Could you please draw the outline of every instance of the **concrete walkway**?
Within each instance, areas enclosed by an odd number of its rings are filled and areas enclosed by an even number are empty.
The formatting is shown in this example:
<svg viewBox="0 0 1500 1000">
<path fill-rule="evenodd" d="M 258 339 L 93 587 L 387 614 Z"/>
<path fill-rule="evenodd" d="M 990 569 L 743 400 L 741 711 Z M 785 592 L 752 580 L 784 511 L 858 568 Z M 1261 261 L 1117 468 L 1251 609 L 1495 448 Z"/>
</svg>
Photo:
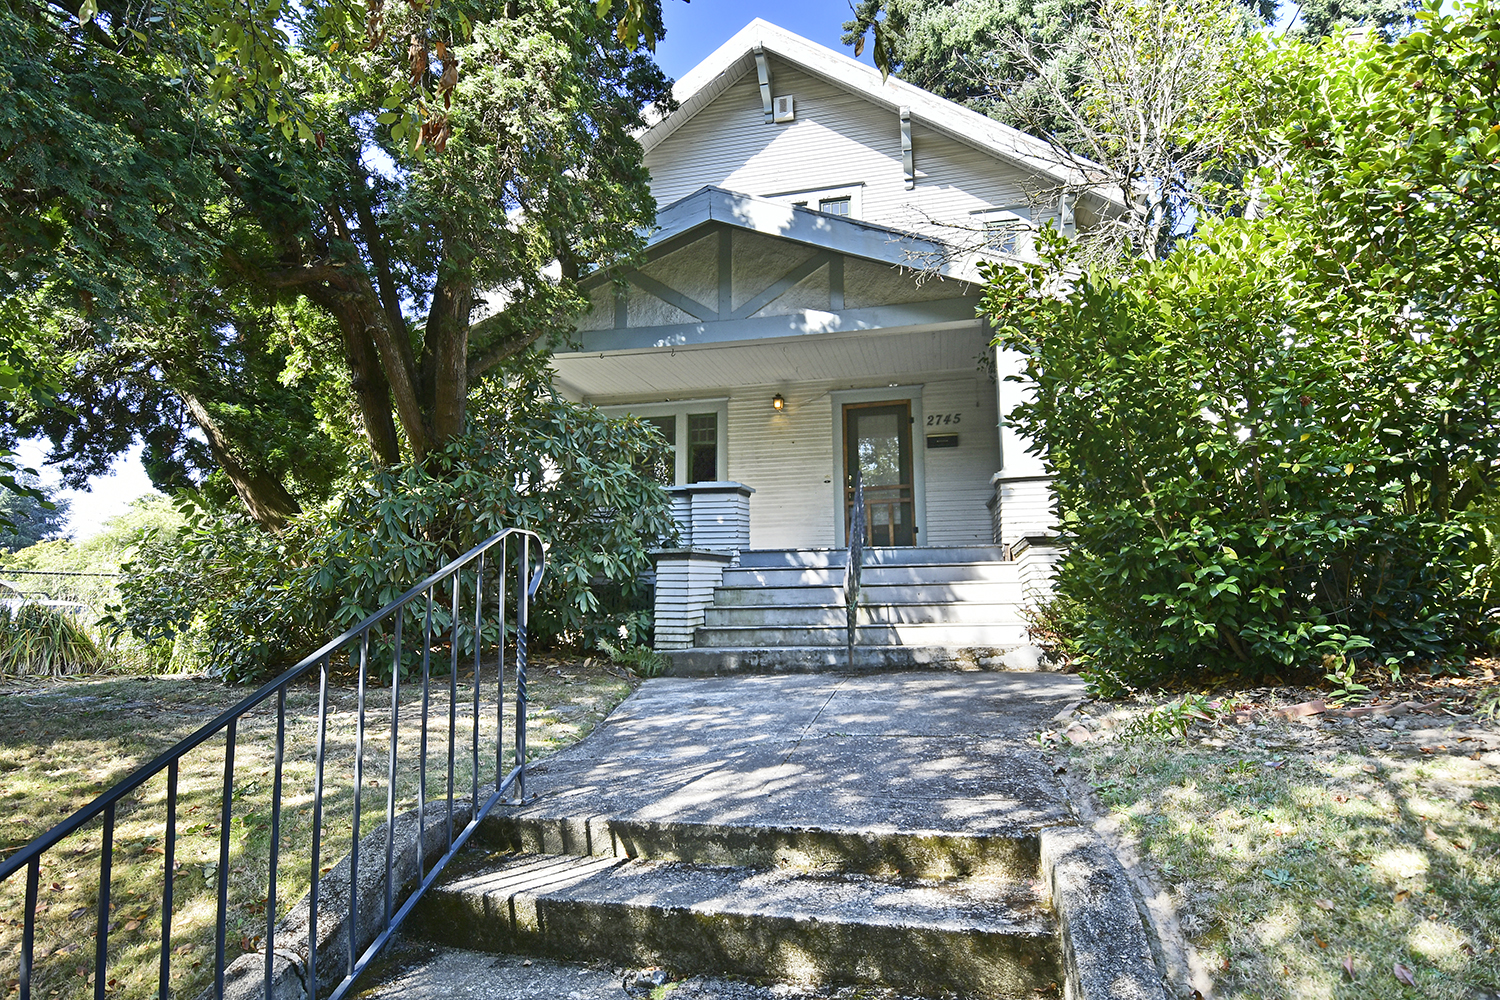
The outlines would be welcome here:
<svg viewBox="0 0 1500 1000">
<path fill-rule="evenodd" d="M 616 975 L 650 960 L 679 969 L 672 950 L 715 912 L 732 922 L 802 899 L 757 937 L 728 937 L 711 948 L 724 958 L 806 930 L 808 920 L 825 937 L 803 947 L 817 953 L 844 922 L 866 936 L 843 943 L 876 982 L 896 988 L 883 995 L 956 992 L 1007 996 L 1033 992 L 1027 975 L 1046 983 L 1053 959 L 1035 957 L 1028 942 L 1055 941 L 1051 904 L 1064 931 L 1126 908 L 1130 896 L 1102 894 L 1086 862 L 1074 917 L 1038 883 L 1039 873 L 1051 870 L 1046 837 L 1069 838 L 1072 818 L 1052 767 L 1030 740 L 1051 718 L 1084 694 L 1079 679 L 1054 673 L 907 673 L 649 680 L 584 741 L 529 768 L 526 804 L 497 811 L 477 838 L 478 848 L 413 916 L 412 934 L 434 942 L 538 955 L 534 964 L 446 948 L 409 945 L 373 977 L 364 997 L 410 1000 L 448 996 L 625 996 Z M 1149 956 L 1135 939 L 1093 964 L 1117 985 L 1077 992 L 1092 998 L 1154 995 L 1125 987 L 1122 970 L 1149 980 Z M 930 960 L 897 955 L 908 933 L 929 935 L 913 955 L 947 955 L 949 967 L 973 962 L 973 983 L 1016 982 L 1016 987 L 948 988 L 944 969 L 915 972 Z M 699 978 L 705 996 L 839 996 L 840 987 L 772 992 Z M 793 962 L 788 972 L 701 966 L 773 982 L 782 975 L 806 981 Z M 838 969 L 811 962 L 812 980 L 841 981 Z M 647 945 L 611 940 L 626 923 Z M 593 958 L 589 966 L 548 963 L 542 956 Z M 1017 943 L 984 946 L 967 960 L 958 953 L 979 940 Z M 760 901 L 736 910 L 744 891 Z"/>
<path fill-rule="evenodd" d="M 939 833 L 993 835 L 1066 820 L 1062 793 L 1045 761 L 1026 743 L 1052 716 L 1084 694 L 1077 677 L 1050 673 L 927 672 L 855 676 L 801 675 L 647 681 L 580 745 L 538 763 L 528 774 L 528 796 L 538 796 L 523 813 L 537 818 L 600 815 L 646 821 L 749 826 L 795 826 L 854 831 L 917 830 Z"/>
</svg>

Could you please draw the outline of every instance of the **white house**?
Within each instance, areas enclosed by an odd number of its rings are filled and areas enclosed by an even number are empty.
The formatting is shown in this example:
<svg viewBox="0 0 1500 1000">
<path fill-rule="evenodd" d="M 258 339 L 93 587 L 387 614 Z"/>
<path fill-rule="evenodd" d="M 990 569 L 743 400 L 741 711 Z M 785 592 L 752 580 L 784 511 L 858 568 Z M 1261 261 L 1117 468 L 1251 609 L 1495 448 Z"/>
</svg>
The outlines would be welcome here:
<svg viewBox="0 0 1500 1000">
<path fill-rule="evenodd" d="M 675 482 L 684 540 L 658 562 L 657 648 L 717 650 L 694 658 L 673 654 L 678 666 L 717 670 L 781 661 L 831 664 L 843 656 L 841 576 L 854 464 L 862 469 L 870 546 L 859 641 L 882 664 L 1014 656 L 1026 640 L 1017 609 L 1049 573 L 1050 561 L 1036 559 L 1054 522 L 1045 468 L 1002 419 L 1022 389 L 1004 378 L 1018 369 L 1017 359 L 995 351 L 978 306 L 977 259 L 1026 255 L 1036 226 L 1070 227 L 1106 207 L 1043 142 L 757 19 L 677 83 L 678 108 L 641 137 L 659 213 L 646 264 L 627 273 L 594 276 L 592 311 L 578 324 L 578 349 L 555 355 L 556 385 L 568 397 L 655 420 L 675 447 Z"/>
</svg>

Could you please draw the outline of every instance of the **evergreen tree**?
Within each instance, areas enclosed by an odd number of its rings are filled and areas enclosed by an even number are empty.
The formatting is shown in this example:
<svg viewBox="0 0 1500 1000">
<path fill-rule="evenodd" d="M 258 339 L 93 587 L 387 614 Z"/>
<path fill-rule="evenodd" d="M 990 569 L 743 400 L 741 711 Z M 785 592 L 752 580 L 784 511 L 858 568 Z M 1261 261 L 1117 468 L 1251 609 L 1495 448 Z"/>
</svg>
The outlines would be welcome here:
<svg viewBox="0 0 1500 1000">
<path fill-rule="evenodd" d="M 59 536 L 65 528 L 69 510 L 69 501 L 56 496 L 54 490 L 43 488 L 35 475 L 23 471 L 17 478 L 28 492 L 0 491 L 0 551 L 13 552 Z"/>
</svg>

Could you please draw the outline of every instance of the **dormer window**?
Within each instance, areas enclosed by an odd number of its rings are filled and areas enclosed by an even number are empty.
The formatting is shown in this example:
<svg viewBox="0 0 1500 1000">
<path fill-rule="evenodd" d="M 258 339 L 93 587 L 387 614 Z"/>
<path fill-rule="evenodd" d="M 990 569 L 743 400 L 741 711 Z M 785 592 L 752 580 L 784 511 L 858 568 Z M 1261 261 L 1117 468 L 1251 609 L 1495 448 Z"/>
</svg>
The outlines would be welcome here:
<svg viewBox="0 0 1500 1000">
<path fill-rule="evenodd" d="M 1012 256 L 1023 256 L 1031 251 L 1033 224 L 1029 218 L 1012 209 L 992 209 L 976 213 L 976 221 L 982 226 L 985 250 Z"/>
<path fill-rule="evenodd" d="M 828 214 L 857 219 L 862 217 L 862 196 L 863 184 L 853 184 L 831 188 L 806 189 L 762 195 L 768 200 L 791 206 L 812 209 Z"/>
</svg>

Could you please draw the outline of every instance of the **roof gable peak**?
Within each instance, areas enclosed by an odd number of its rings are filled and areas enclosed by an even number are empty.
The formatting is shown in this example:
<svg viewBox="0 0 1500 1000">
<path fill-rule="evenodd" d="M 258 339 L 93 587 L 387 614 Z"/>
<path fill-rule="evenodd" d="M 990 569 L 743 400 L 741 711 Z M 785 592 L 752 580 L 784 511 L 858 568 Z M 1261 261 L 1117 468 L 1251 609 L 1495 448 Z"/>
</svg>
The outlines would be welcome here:
<svg viewBox="0 0 1500 1000">
<path fill-rule="evenodd" d="M 680 108 L 650 126 L 640 139 L 647 154 L 683 126 L 744 75 L 754 71 L 757 49 L 895 113 L 908 109 L 914 122 L 938 130 L 968 145 L 1064 185 L 1087 186 L 1089 180 L 1064 155 L 1042 140 L 892 76 L 883 78 L 879 70 L 757 17 L 676 82 L 673 89 Z"/>
</svg>

